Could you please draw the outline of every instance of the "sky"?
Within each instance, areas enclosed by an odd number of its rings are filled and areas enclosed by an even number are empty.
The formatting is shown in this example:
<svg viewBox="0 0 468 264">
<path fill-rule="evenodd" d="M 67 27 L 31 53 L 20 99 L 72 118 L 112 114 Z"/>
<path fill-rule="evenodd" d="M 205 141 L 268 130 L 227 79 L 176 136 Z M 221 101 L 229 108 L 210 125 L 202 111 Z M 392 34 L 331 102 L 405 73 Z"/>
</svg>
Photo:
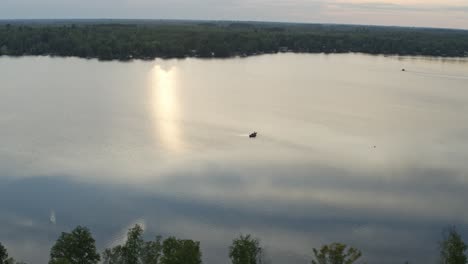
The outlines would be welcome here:
<svg viewBox="0 0 468 264">
<path fill-rule="evenodd" d="M 355 24 L 431 27 L 456 28 L 468 29 L 468 0 L 97 0 L 0 0 L 0 19 L 59 18 L 100 18 L 165 19 L 239 20 L 262 21 L 299 22 L 324 23 Z"/>
</svg>

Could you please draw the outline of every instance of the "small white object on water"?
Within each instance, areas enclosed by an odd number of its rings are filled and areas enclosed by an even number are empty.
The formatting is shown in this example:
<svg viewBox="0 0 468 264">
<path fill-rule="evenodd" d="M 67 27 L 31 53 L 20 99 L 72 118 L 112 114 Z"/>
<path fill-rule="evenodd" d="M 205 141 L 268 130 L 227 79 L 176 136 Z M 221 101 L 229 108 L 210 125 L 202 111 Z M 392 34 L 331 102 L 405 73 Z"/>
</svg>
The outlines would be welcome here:
<svg viewBox="0 0 468 264">
<path fill-rule="evenodd" d="M 54 224 L 55 226 L 56 222 L 56 218 L 55 213 L 52 209 L 49 220 L 51 224 Z"/>
</svg>

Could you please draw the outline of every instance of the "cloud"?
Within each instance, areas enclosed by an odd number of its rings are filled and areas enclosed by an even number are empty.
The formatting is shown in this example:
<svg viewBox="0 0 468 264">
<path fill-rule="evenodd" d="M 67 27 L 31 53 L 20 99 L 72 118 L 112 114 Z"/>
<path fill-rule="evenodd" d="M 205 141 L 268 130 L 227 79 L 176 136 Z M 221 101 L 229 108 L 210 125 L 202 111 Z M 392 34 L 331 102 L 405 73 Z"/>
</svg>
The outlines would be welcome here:
<svg viewBox="0 0 468 264">
<path fill-rule="evenodd" d="M 181 238 L 188 238 L 201 241 L 205 260 L 209 263 L 227 262 L 227 249 L 231 240 L 240 233 L 251 233 L 261 239 L 271 258 L 286 260 L 290 263 L 303 263 L 310 258 L 310 249 L 329 242 L 340 241 L 357 247 L 364 251 L 367 261 L 385 259 L 378 263 L 389 263 L 402 262 L 408 257 L 423 262 L 433 257 L 433 252 L 425 252 L 427 241 L 435 241 L 436 230 L 444 224 L 433 223 L 424 215 L 416 217 L 413 221 L 403 220 L 400 213 L 391 213 L 381 218 L 374 216 L 381 213 L 375 210 L 362 211 L 351 208 L 336 208 L 320 205 L 321 201 L 308 201 L 309 206 L 303 206 L 294 201 L 280 202 L 276 200 L 268 200 L 251 205 L 252 201 L 227 202 L 226 197 L 217 197 L 217 200 L 203 200 L 193 196 L 181 196 L 176 192 L 169 194 L 162 194 L 158 191 L 149 192 L 125 187 L 118 188 L 77 183 L 69 180 L 49 177 L 35 177 L 37 178 L 7 182 L 0 180 L 0 205 L 5 209 L 0 214 L 0 223 L 5 227 L 0 234 L 16 256 L 21 256 L 24 260 L 39 259 L 46 259 L 48 250 L 61 231 L 68 231 L 78 224 L 90 227 L 100 249 L 124 241 L 126 230 L 135 223 L 144 223 L 146 227 L 146 238 L 151 239 L 158 234 L 165 236 L 175 235 Z M 57 209 L 57 215 L 60 219 L 60 226 L 52 226 L 47 223 L 47 209 L 50 205 Z M 23 245 L 35 245 L 41 244 L 42 253 L 26 251 Z M 18 219 L 25 219 L 36 224 L 27 228 Z M 28 202 L 34 200 L 35 212 L 31 212 Z M 302 214 L 295 216 L 295 210 L 298 206 L 302 208 Z M 242 187 L 236 187 L 240 196 L 245 194 Z M 162 188 L 181 188 L 172 185 Z M 218 172 L 210 177 L 218 177 Z M 191 181 L 184 184 L 191 185 Z"/>
<path fill-rule="evenodd" d="M 403 26 L 428 27 L 457 28 L 468 29 L 468 7 L 465 1 L 436 1 L 436 0 L 424 2 L 415 0 L 411 1 L 387 0 L 372 0 L 368 1 L 350 0 L 338 0 L 336 1 L 327 1 L 327 6 L 322 14 L 327 20 L 334 20 L 335 23 L 341 23 L 382 25 Z"/>
<path fill-rule="evenodd" d="M 354 9 L 370 11 L 406 11 L 429 12 L 441 12 L 445 11 L 464 12 L 468 12 L 468 5 L 458 5 L 436 4 L 416 4 L 408 3 L 404 4 L 400 3 L 384 2 L 341 2 L 337 1 L 339 2 L 330 3 L 329 7 L 337 8 L 350 9 Z"/>
<path fill-rule="evenodd" d="M 452 0 L 448 1 L 432 0 L 425 1 L 419 0 L 372 0 L 368 1 L 352 0 L 295 0 L 291 1 L 287 0 L 202 0 L 198 1 L 182 0 L 171 1 L 167 0 L 156 1 L 146 0 L 120 0 L 112 1 L 108 0 L 94 1 L 89 0 L 77 1 L 42 0 L 5 0 L 0 11 L 0 18 L 8 19 L 21 18 L 88 18 L 173 19 L 226 20 L 270 21 L 291 22 L 336 23 L 366 24 L 417 26 L 467 28 L 467 18 L 463 17 L 468 11 L 466 1 Z M 395 17 L 387 17 L 381 13 L 391 13 Z M 367 17 L 363 18 L 363 11 Z"/>
</svg>

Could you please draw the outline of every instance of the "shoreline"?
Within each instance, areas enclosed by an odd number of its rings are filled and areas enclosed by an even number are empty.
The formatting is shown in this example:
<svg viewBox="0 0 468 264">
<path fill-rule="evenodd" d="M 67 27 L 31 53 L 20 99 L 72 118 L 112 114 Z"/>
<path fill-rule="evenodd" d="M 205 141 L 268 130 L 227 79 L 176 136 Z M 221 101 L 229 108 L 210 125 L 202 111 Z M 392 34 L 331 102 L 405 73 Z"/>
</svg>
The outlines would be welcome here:
<svg viewBox="0 0 468 264">
<path fill-rule="evenodd" d="M 328 56 L 339 55 L 362 55 L 374 57 L 378 57 L 398 59 L 429 59 L 445 61 L 468 61 L 468 56 L 461 57 L 459 56 L 442 56 L 420 55 L 383 54 L 376 54 L 359 52 L 333 53 L 318 52 L 314 53 L 310 52 L 294 52 L 261 53 L 244 56 L 216 57 L 201 57 L 197 56 L 175 57 L 163 57 L 141 58 L 133 58 L 125 60 L 119 59 L 104 59 L 97 57 L 66 56 L 49 54 L 43 55 L 26 54 L 20 55 L 0 55 L 0 59 L 5 58 L 17 59 L 30 57 L 31 58 L 48 58 L 79 59 L 88 61 L 109 62 L 131 63 L 132 62 L 149 62 L 159 60 L 167 61 L 168 60 L 184 60 L 188 59 L 211 60 L 221 60 L 242 59 L 246 59 L 269 55 L 281 55 L 285 54 L 300 55 L 324 55 Z"/>
</svg>

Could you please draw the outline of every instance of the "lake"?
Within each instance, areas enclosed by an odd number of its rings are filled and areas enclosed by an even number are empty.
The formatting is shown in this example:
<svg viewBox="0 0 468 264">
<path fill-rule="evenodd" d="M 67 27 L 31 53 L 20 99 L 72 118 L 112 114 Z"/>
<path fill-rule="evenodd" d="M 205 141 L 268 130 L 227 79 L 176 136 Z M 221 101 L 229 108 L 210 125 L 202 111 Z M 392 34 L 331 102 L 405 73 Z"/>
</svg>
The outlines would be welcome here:
<svg viewBox="0 0 468 264">
<path fill-rule="evenodd" d="M 363 260 L 369 263 L 435 263 L 442 231 L 448 225 L 456 225 L 465 238 L 468 234 L 468 121 L 468 60 L 415 57 L 391 57 L 350 54 L 335 55 L 286 53 L 243 58 L 203 60 L 197 59 L 120 62 L 44 57 L 0 58 L 0 240 L 15 258 L 30 263 L 47 263 L 49 250 L 61 232 L 83 224 L 91 229 L 100 250 L 123 242 L 127 229 L 137 223 L 143 226 L 148 240 L 159 234 L 201 241 L 204 264 L 228 263 L 228 248 L 233 238 L 240 234 L 250 233 L 261 239 L 271 263 L 310 263 L 313 248 L 332 242 L 343 242 L 363 250 Z M 248 133 L 259 132 L 258 138 L 249 140 Z M 55 224 L 50 221 L 51 213 L 55 215 Z"/>
</svg>

